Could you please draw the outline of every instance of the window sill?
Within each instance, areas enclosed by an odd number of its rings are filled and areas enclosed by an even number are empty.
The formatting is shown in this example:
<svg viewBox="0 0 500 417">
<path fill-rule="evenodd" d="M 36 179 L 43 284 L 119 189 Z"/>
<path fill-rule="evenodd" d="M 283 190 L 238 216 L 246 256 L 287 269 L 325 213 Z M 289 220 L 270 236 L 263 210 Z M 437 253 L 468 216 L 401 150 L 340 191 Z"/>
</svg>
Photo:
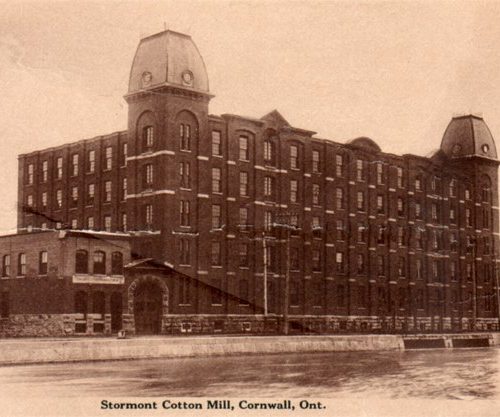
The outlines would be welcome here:
<svg viewBox="0 0 500 417">
<path fill-rule="evenodd" d="M 179 303 L 178 306 L 181 307 L 189 307 L 192 305 L 189 303 L 187 304 L 183 303 Z"/>
<path fill-rule="evenodd" d="M 222 307 L 222 304 L 220 303 L 212 303 L 211 306 L 214 307 Z"/>
<path fill-rule="evenodd" d="M 179 151 L 187 153 L 192 153 L 192 150 L 188 149 L 184 149 L 180 148 Z"/>
</svg>

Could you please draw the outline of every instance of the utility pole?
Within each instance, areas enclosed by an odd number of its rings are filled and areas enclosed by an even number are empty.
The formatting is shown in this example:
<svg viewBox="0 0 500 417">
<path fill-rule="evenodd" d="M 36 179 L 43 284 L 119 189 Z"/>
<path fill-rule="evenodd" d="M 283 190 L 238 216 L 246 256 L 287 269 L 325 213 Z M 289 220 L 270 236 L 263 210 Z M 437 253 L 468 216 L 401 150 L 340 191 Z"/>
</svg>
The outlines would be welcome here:
<svg viewBox="0 0 500 417">
<path fill-rule="evenodd" d="M 473 285 L 472 292 L 472 330 L 474 331 L 476 330 L 477 312 L 477 287 L 476 268 L 475 264 L 476 260 L 476 239 L 474 238 L 472 245 L 472 274 Z"/>
<path fill-rule="evenodd" d="M 268 303 L 267 296 L 268 298 L 267 289 L 267 285 L 268 287 L 267 280 L 267 247 L 266 243 L 265 232 L 263 232 L 262 235 L 263 257 L 263 286 L 264 284 L 263 294 L 264 300 L 263 298 L 264 306 L 264 316 L 266 317 L 268 314 Z"/>
<path fill-rule="evenodd" d="M 495 251 L 495 262 L 494 266 L 495 270 L 495 274 L 496 288 L 495 293 L 496 291 L 497 309 L 498 323 L 497 330 L 500 330 L 500 289 L 499 285 L 498 266 L 497 257 Z"/>
</svg>

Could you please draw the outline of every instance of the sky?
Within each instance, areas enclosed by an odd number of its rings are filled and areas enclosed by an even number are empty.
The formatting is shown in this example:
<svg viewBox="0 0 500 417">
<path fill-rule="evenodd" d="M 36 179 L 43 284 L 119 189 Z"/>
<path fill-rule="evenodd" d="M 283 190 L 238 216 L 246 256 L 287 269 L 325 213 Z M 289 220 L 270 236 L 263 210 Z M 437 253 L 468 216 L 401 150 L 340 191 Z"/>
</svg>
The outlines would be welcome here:
<svg viewBox="0 0 500 417">
<path fill-rule="evenodd" d="M 500 39 L 500 2 L 448 2 L 259 1 L 147 1 L 49 2 L 23 3 L 16 1 L 0 3 L 0 129 L 0 183 L 2 191 L 0 210 L 0 233 L 12 231 L 16 226 L 17 184 L 17 154 L 127 129 L 127 106 L 124 100 L 131 63 L 140 38 L 161 31 L 165 28 L 190 34 L 203 56 L 208 72 L 211 92 L 215 95 L 210 104 L 211 114 L 230 113 L 259 118 L 275 108 L 294 126 L 318 132 L 317 136 L 343 142 L 359 136 L 367 136 L 375 140 L 385 152 L 425 155 L 439 147 L 444 130 L 453 115 L 469 113 L 482 114 L 494 137 L 500 137 L 500 58 L 498 43 Z"/>
</svg>

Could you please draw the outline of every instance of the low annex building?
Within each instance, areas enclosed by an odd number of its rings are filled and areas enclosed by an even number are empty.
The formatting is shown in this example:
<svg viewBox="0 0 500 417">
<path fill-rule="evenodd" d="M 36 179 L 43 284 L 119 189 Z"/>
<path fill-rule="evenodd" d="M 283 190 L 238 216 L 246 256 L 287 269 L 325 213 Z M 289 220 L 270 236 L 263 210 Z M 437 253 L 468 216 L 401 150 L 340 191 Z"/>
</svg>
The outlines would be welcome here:
<svg viewBox="0 0 500 417">
<path fill-rule="evenodd" d="M 276 109 L 260 118 L 209 114 L 210 93 L 207 72 L 201 55 L 190 37 L 170 30 L 141 39 L 132 66 L 126 99 L 129 111 L 127 130 L 19 156 L 19 235 L 0 238 L 0 257 L 9 254 L 16 264 L 21 250 L 36 270 L 45 238 L 65 247 L 71 242 L 123 242 L 123 274 L 89 274 L 84 277 L 77 273 L 76 252 L 62 256 L 60 251 L 49 257 L 47 275 L 19 276 L 14 268 L 0 280 L 2 325 L 23 315 L 37 323 L 55 321 L 53 328 L 46 324 L 41 334 L 50 334 L 52 329 L 68 333 L 110 333 L 122 328 L 136 333 L 221 332 L 276 332 L 288 321 L 292 331 L 325 332 L 364 331 L 369 332 L 498 329 L 497 267 L 498 247 L 498 156 L 493 138 L 483 118 L 475 115 L 454 116 L 445 131 L 439 150 L 429 157 L 384 153 L 372 138 L 362 137 L 343 143 L 316 137 L 313 131 L 293 127 Z M 28 295 L 22 301 L 18 292 L 56 301 L 34 304 Z M 103 249 L 111 269 L 114 243 Z M 96 253 L 88 249 L 89 272 Z M 116 314 L 119 297 L 121 293 L 121 315 Z"/>
</svg>

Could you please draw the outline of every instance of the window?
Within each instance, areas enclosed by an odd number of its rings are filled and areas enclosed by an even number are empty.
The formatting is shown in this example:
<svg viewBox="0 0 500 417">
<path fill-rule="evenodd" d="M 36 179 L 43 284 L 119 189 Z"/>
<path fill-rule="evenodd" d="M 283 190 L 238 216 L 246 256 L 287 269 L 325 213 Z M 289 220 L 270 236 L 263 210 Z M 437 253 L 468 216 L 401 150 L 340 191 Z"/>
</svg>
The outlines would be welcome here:
<svg viewBox="0 0 500 417">
<path fill-rule="evenodd" d="M 345 225 L 343 220 L 337 220 L 336 223 L 337 240 L 341 240 L 341 241 L 345 240 L 346 236 Z"/>
<path fill-rule="evenodd" d="M 47 182 L 48 178 L 48 160 L 47 162 L 46 160 L 42 162 L 42 182 Z"/>
<path fill-rule="evenodd" d="M 344 173 L 344 160 L 343 155 L 341 155 L 337 154 L 335 160 L 336 164 L 335 165 L 336 176 L 339 177 L 343 177 Z"/>
<path fill-rule="evenodd" d="M 345 208 L 345 204 L 344 191 L 342 188 L 336 188 L 336 208 L 339 209 L 343 209 Z"/>
<path fill-rule="evenodd" d="M 249 159 L 249 143 L 248 137 L 244 136 L 240 136 L 239 139 L 239 159 L 243 161 L 248 161 Z"/>
<path fill-rule="evenodd" d="M 455 224 L 456 223 L 456 219 L 455 210 L 454 208 L 450 208 L 449 214 L 450 222 L 451 224 Z"/>
<path fill-rule="evenodd" d="M 213 266 L 220 266 L 221 264 L 221 243 L 219 242 L 212 242 L 211 249 L 211 261 Z"/>
<path fill-rule="evenodd" d="M 121 252 L 113 252 L 111 258 L 111 274 L 114 275 L 122 275 L 123 273 L 123 256 Z"/>
<path fill-rule="evenodd" d="M 62 157 L 58 157 L 56 160 L 56 179 L 62 179 L 63 173 L 63 159 Z"/>
<path fill-rule="evenodd" d="M 190 202 L 186 200 L 181 200 L 180 203 L 180 225 L 183 226 L 190 226 Z"/>
<path fill-rule="evenodd" d="M 313 184 L 312 187 L 312 201 L 313 205 L 320 205 L 320 185 L 318 184 Z"/>
<path fill-rule="evenodd" d="M 290 268 L 292 271 L 296 271 L 300 270 L 300 252 L 299 248 L 295 247 L 291 247 L 293 248 L 290 248 Z"/>
<path fill-rule="evenodd" d="M 268 246 L 270 245 L 266 246 L 266 262 L 267 270 L 272 271 L 270 272 L 275 272 L 277 266 L 276 257 L 276 248 L 273 246 Z M 272 299 L 268 296 L 268 300 Z"/>
<path fill-rule="evenodd" d="M 464 190 L 464 196 L 465 200 L 470 200 L 471 198 L 471 190 L 469 185 L 466 185 L 466 186 Z"/>
<path fill-rule="evenodd" d="M 312 153 L 312 172 L 316 173 L 320 172 L 320 152 L 316 150 L 313 150 Z"/>
<path fill-rule="evenodd" d="M 47 251 L 41 251 L 39 254 L 39 275 L 46 275 L 48 270 L 48 255 Z"/>
<path fill-rule="evenodd" d="M 489 209 L 487 207 L 483 207 L 483 227 L 484 229 L 488 229 L 490 226 L 490 217 L 491 213 Z"/>
<path fill-rule="evenodd" d="M 312 219 L 311 225 L 314 237 L 321 237 L 321 233 L 322 227 L 321 228 L 320 218 L 317 216 L 313 216 Z M 291 220 L 290 223 L 292 223 Z"/>
<path fill-rule="evenodd" d="M 104 202 L 111 202 L 112 193 L 112 185 L 111 181 L 105 181 L 105 187 L 104 198 Z"/>
<path fill-rule="evenodd" d="M 382 163 L 377 163 L 376 166 L 377 184 L 379 185 L 383 184 L 383 167 Z"/>
<path fill-rule="evenodd" d="M 422 217 L 421 203 L 419 202 L 415 202 L 415 218 L 417 219 L 421 219 Z"/>
<path fill-rule="evenodd" d="M 151 229 L 153 225 L 153 207 L 151 204 L 147 204 L 145 207 L 145 225 L 147 229 Z"/>
<path fill-rule="evenodd" d="M 431 183 L 431 187 L 432 191 L 439 192 L 441 187 L 441 178 L 436 176 L 435 175 L 432 179 Z"/>
<path fill-rule="evenodd" d="M 416 279 L 422 279 L 423 277 L 423 264 L 421 259 L 416 259 L 415 270 Z"/>
<path fill-rule="evenodd" d="M 214 204 L 213 206 L 212 204 L 212 229 L 220 229 L 221 227 L 221 206 L 219 205 Z"/>
<path fill-rule="evenodd" d="M 401 277 L 405 277 L 406 275 L 406 259 L 403 257 L 399 257 L 398 262 L 398 276 Z"/>
<path fill-rule="evenodd" d="M 385 243 L 386 229 L 384 226 L 380 225 L 377 230 L 377 243 L 379 244 L 383 244 Z"/>
<path fill-rule="evenodd" d="M 472 265 L 469 261 L 466 265 L 466 277 L 468 281 L 471 281 L 472 279 Z"/>
<path fill-rule="evenodd" d="M 418 249 L 423 249 L 423 230 L 418 227 L 417 226 L 415 233 L 416 245 Z"/>
<path fill-rule="evenodd" d="M 385 257 L 382 255 L 378 255 L 377 258 L 377 275 L 380 276 L 384 276 L 385 274 Z"/>
<path fill-rule="evenodd" d="M 456 252 L 458 248 L 457 233 L 452 231 L 451 233 L 450 231 L 450 249 L 452 252 Z"/>
<path fill-rule="evenodd" d="M 11 272 L 11 259 L 10 255 L 4 255 L 2 259 L 2 277 L 9 277 Z"/>
<path fill-rule="evenodd" d="M 402 226 L 398 226 L 397 231 L 397 242 L 399 246 L 404 246 L 405 244 L 405 230 Z"/>
<path fill-rule="evenodd" d="M 72 171 L 71 169 L 72 176 L 77 176 L 79 173 L 79 155 L 77 154 L 73 154 L 72 157 Z"/>
<path fill-rule="evenodd" d="M 145 126 L 143 129 L 143 149 L 148 150 L 152 148 L 154 144 L 154 127 L 152 126 Z"/>
<path fill-rule="evenodd" d="M 127 215 L 126 213 L 122 213 L 121 216 L 121 230 L 123 231 L 127 231 Z"/>
<path fill-rule="evenodd" d="M 438 281 L 439 273 L 439 267 L 438 262 L 437 260 L 433 260 L 432 263 L 432 276 L 434 281 Z"/>
<path fill-rule="evenodd" d="M 452 197 L 456 197 L 456 181 L 455 179 L 451 179 L 449 185 L 449 196 Z"/>
<path fill-rule="evenodd" d="M 78 227 L 78 223 L 77 219 L 72 219 L 71 222 L 71 228 L 72 230 L 76 230 Z"/>
<path fill-rule="evenodd" d="M 385 212 L 384 203 L 384 196 L 382 195 L 377 195 L 377 212 L 378 214 L 382 214 Z"/>
<path fill-rule="evenodd" d="M 106 272 L 106 256 L 105 252 L 101 251 L 95 251 L 93 255 L 93 273 L 95 274 L 99 274 L 104 275 Z"/>
<path fill-rule="evenodd" d="M 264 230 L 270 232 L 273 226 L 273 213 L 270 211 L 266 211 L 264 217 Z"/>
<path fill-rule="evenodd" d="M 123 178 L 122 180 L 121 195 L 121 200 L 124 201 L 126 200 L 127 196 L 127 189 L 128 185 L 127 182 L 127 178 Z"/>
<path fill-rule="evenodd" d="M 274 178 L 265 176 L 267 177 L 264 178 L 264 196 L 267 197 L 273 197 L 274 195 Z"/>
<path fill-rule="evenodd" d="M 190 240 L 185 238 L 181 238 L 179 242 L 180 248 L 180 264 L 183 265 L 190 265 Z"/>
<path fill-rule="evenodd" d="M 404 216 L 404 200 L 401 198 L 397 198 L 397 213 L 400 217 Z"/>
<path fill-rule="evenodd" d="M 357 257 L 357 273 L 360 274 L 364 274 L 365 270 L 365 259 L 363 254 L 358 254 Z"/>
<path fill-rule="evenodd" d="M 266 140 L 264 143 L 264 161 L 266 165 L 274 165 L 275 163 L 274 152 L 275 154 L 274 145 L 272 141 Z"/>
<path fill-rule="evenodd" d="M 357 239 L 358 243 L 366 243 L 367 229 L 367 227 L 361 224 L 357 226 Z"/>
<path fill-rule="evenodd" d="M 109 215 L 105 215 L 104 218 L 104 230 L 108 232 L 111 232 L 111 216 Z"/>
<path fill-rule="evenodd" d="M 299 162 L 298 157 L 299 159 L 298 151 L 298 147 L 295 145 L 291 145 L 290 148 L 290 168 L 293 169 L 299 169 Z"/>
<path fill-rule="evenodd" d="M 24 253 L 20 253 L 18 256 L 18 269 L 17 274 L 18 276 L 22 276 L 26 275 L 26 254 Z"/>
<path fill-rule="evenodd" d="M 89 152 L 88 150 L 88 172 L 91 173 L 95 172 L 95 152 L 94 150 L 90 150 Z"/>
<path fill-rule="evenodd" d="M 421 191 L 422 189 L 422 181 L 420 176 L 415 178 L 415 190 L 417 191 Z"/>
<path fill-rule="evenodd" d="M 482 186 L 482 201 L 488 203 L 489 203 L 491 199 L 490 194 L 491 196 L 491 182 L 488 177 L 488 179 Z"/>
<path fill-rule="evenodd" d="M 472 227 L 472 219 L 471 210 L 468 208 L 465 209 L 466 226 L 471 227 Z"/>
<path fill-rule="evenodd" d="M 150 189 L 154 186 L 153 185 L 154 168 L 152 164 L 145 164 L 143 168 L 143 188 L 146 189 Z"/>
<path fill-rule="evenodd" d="M 357 210 L 360 211 L 364 211 L 365 209 L 365 198 L 364 192 L 360 191 L 358 191 L 357 194 Z"/>
<path fill-rule="evenodd" d="M 55 227 L 58 231 L 59 230 L 62 228 L 62 223 L 60 222 L 56 222 Z"/>
<path fill-rule="evenodd" d="M 29 164 L 28 167 L 28 172 L 27 181 L 29 185 L 33 184 L 34 180 L 34 166 L 33 164 Z"/>
<path fill-rule="evenodd" d="M 397 168 L 397 187 L 399 188 L 403 188 L 404 186 L 403 169 L 404 168 L 398 167 Z"/>
<path fill-rule="evenodd" d="M 240 207 L 239 210 L 239 224 L 240 228 L 245 229 L 249 228 L 248 227 L 248 209 L 245 207 Z"/>
<path fill-rule="evenodd" d="M 29 207 L 33 207 L 33 194 L 32 196 L 31 194 L 27 196 L 27 206 Z"/>
<path fill-rule="evenodd" d="M 190 163 L 188 162 L 180 162 L 179 168 L 180 178 L 180 187 L 183 188 L 189 189 L 191 188 L 190 177 Z"/>
<path fill-rule="evenodd" d="M 221 132 L 219 131 L 213 131 L 211 132 L 212 138 L 212 155 L 215 156 L 220 156 L 222 155 L 221 136 Z"/>
<path fill-rule="evenodd" d="M 180 124 L 180 128 L 179 132 L 180 136 L 180 149 L 189 151 L 191 148 L 191 126 L 188 124 Z"/>
<path fill-rule="evenodd" d="M 43 192 L 42 195 L 42 207 L 45 208 L 47 207 L 48 199 L 48 197 L 47 192 Z"/>
<path fill-rule="evenodd" d="M 222 192 L 221 183 L 221 169 L 219 168 L 212 168 L 212 192 L 215 193 L 220 193 Z"/>
<path fill-rule="evenodd" d="M 357 181 L 364 181 L 365 179 L 364 164 L 363 160 L 357 159 L 356 162 L 356 177 Z"/>
<path fill-rule="evenodd" d="M 127 143 L 123 143 L 122 146 L 122 153 L 121 157 L 122 162 L 121 164 L 122 166 L 126 166 L 127 165 L 128 149 L 128 145 Z"/>
<path fill-rule="evenodd" d="M 92 184 L 88 184 L 87 189 L 87 203 L 88 205 L 92 205 L 94 203 L 95 191 L 95 184 L 91 183 Z"/>
<path fill-rule="evenodd" d="M 240 172 L 240 196 L 248 196 L 248 173 L 246 172 Z"/>
<path fill-rule="evenodd" d="M 111 170 L 112 166 L 112 147 L 106 147 L 105 150 L 105 162 L 104 164 L 105 170 Z"/>
<path fill-rule="evenodd" d="M 89 230 L 93 230 L 94 228 L 94 218 L 93 216 L 89 216 L 87 219 L 87 229 Z"/>
<path fill-rule="evenodd" d="M 336 253 L 336 271 L 339 273 L 344 273 L 345 271 L 345 266 L 344 253 L 340 251 L 339 251 L 337 252 Z"/>
<path fill-rule="evenodd" d="M 313 271 L 321 271 L 321 253 L 319 249 L 313 249 L 312 254 L 312 267 Z"/>
<path fill-rule="evenodd" d="M 296 180 L 290 180 L 290 202 L 295 203 L 297 202 L 298 198 L 298 181 Z"/>
<path fill-rule="evenodd" d="M 79 199 L 78 192 L 78 188 L 77 186 L 73 186 L 71 190 L 71 204 L 74 208 L 75 207 L 78 205 L 78 197 Z"/>
<path fill-rule="evenodd" d="M 41 225 L 42 230 L 46 230 L 47 228 L 47 223 L 45 222 L 44 221 Z"/>
<path fill-rule="evenodd" d="M 239 266 L 242 267 L 247 267 L 248 265 L 248 244 L 246 243 L 240 243 L 239 246 Z"/>
<path fill-rule="evenodd" d="M 452 281 L 456 281 L 457 279 L 457 265 L 456 261 L 451 261 L 450 264 L 450 277 Z"/>
</svg>

